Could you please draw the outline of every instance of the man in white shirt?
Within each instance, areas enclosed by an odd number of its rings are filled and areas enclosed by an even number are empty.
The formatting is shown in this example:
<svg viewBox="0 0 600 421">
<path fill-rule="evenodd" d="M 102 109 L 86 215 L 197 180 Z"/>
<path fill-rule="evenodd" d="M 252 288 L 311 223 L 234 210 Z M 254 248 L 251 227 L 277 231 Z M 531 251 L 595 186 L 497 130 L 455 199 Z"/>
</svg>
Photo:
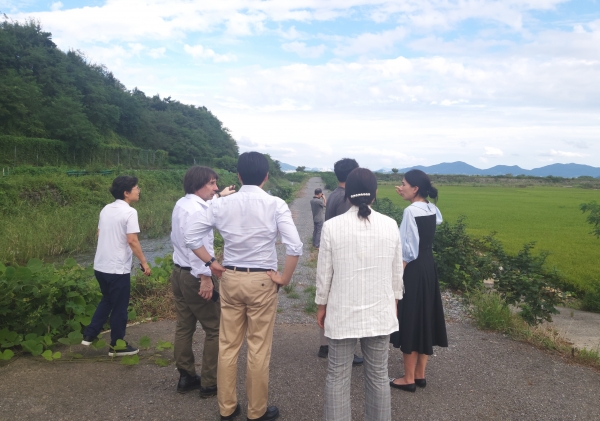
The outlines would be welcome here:
<svg viewBox="0 0 600 421">
<path fill-rule="evenodd" d="M 113 181 L 110 191 L 116 200 L 104 207 L 100 214 L 98 229 L 98 243 L 93 268 L 102 293 L 102 298 L 95 312 L 91 322 L 85 329 L 82 344 L 89 345 L 96 339 L 110 315 L 111 338 L 109 356 L 120 356 L 137 354 L 139 350 L 128 344 L 124 349 L 115 349 L 117 340 L 124 340 L 128 315 L 127 311 L 130 294 L 130 275 L 132 264 L 132 253 L 139 259 L 146 277 L 151 274 L 151 270 L 142 251 L 137 235 L 140 231 L 139 227 L 137 211 L 129 205 L 139 200 L 141 190 L 138 185 L 138 178 L 131 176 L 119 176 Z"/>
<path fill-rule="evenodd" d="M 205 214 L 214 196 L 219 196 L 217 183 L 218 174 L 208 167 L 194 166 L 187 171 L 183 180 L 183 185 L 186 195 L 177 201 L 173 211 L 171 239 L 174 249 L 173 256 L 174 268 L 170 278 L 177 317 L 174 347 L 174 354 L 176 365 L 180 373 L 180 377 L 177 387 L 178 393 L 184 393 L 200 388 L 200 397 L 205 398 L 217 395 L 217 369 L 219 342 L 220 308 L 217 289 L 213 292 L 213 282 L 210 269 L 185 245 L 184 231 L 192 215 L 198 213 Z M 201 376 L 196 375 L 194 354 L 192 348 L 193 337 L 198 322 L 200 323 L 205 333 Z M 209 254 L 214 255 L 214 236 L 212 229 L 201 241 Z M 234 190 L 228 187 L 220 194 L 224 197 Z"/>
<path fill-rule="evenodd" d="M 222 276 L 220 288 L 221 298 L 221 319 L 219 341 L 218 384 L 218 398 L 221 420 L 232 420 L 241 413 L 236 394 L 238 354 L 243 340 L 247 334 L 248 351 L 246 383 L 248 402 L 247 420 L 273 421 L 280 415 L 277 406 L 267 407 L 269 371 L 273 330 L 277 306 L 278 288 L 290 282 L 303 247 L 287 204 L 279 198 L 271 196 L 261 189 L 268 179 L 269 164 L 265 156 L 257 152 L 246 152 L 240 156 L 237 164 L 238 176 L 243 185 L 238 193 L 218 200 L 209 207 L 205 216 L 198 213 L 191 218 L 185 233 L 185 243 L 203 262 L 208 262 L 212 272 Z M 215 261 L 204 245 L 202 240 L 215 226 L 224 238 L 224 267 Z M 277 270 L 277 257 L 275 245 L 279 233 L 286 248 L 286 260 L 282 275 Z"/>
</svg>

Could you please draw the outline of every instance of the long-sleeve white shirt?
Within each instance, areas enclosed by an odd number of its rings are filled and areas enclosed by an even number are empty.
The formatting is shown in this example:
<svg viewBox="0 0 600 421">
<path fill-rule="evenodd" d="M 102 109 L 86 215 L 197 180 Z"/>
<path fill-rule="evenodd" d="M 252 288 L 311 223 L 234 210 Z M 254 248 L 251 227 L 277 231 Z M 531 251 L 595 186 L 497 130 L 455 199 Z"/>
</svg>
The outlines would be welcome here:
<svg viewBox="0 0 600 421">
<path fill-rule="evenodd" d="M 270 269 L 277 270 L 277 255 L 275 245 L 278 234 L 286 248 L 286 255 L 297 256 L 301 255 L 303 246 L 288 206 L 282 199 L 268 194 L 258 186 L 245 185 L 236 193 L 214 201 L 205 214 L 197 213 L 191 217 L 184 234 L 186 247 L 194 250 L 200 248 L 203 244 L 202 239 L 211 231 L 213 227 L 218 229 L 224 240 L 224 265 L 229 266 Z"/>
<path fill-rule="evenodd" d="M 195 194 L 185 194 L 187 195 L 178 200 L 174 208 L 172 216 L 172 225 L 171 240 L 174 248 L 173 257 L 173 262 L 183 267 L 191 267 L 191 274 L 196 277 L 200 275 L 211 276 L 211 271 L 190 249 L 186 247 L 184 236 L 185 229 L 189 222 L 191 217 L 196 214 L 206 214 L 211 202 L 207 202 Z M 209 254 L 214 255 L 214 250 L 213 246 L 214 240 L 214 234 L 212 229 L 202 238 L 202 242 Z"/>
<path fill-rule="evenodd" d="M 404 209 L 402 222 L 399 229 L 402 240 L 402 253 L 404 262 L 408 263 L 417 259 L 419 252 L 419 235 L 415 217 L 434 215 L 436 215 L 436 224 L 440 225 L 443 221 L 441 213 L 437 207 L 433 203 L 419 202 L 421 201 L 413 203 Z"/>
<path fill-rule="evenodd" d="M 389 334 L 398 330 L 399 326 L 396 314 L 396 299 L 403 299 L 403 276 L 402 253 L 399 231 L 394 220 L 373 210 L 366 221 L 358 218 L 358 207 L 352 206 L 349 211 L 324 223 L 318 259 L 317 274 L 317 290 L 315 302 L 320 305 L 327 305 L 325 321 L 325 337 L 336 339 L 370 337 Z"/>
</svg>

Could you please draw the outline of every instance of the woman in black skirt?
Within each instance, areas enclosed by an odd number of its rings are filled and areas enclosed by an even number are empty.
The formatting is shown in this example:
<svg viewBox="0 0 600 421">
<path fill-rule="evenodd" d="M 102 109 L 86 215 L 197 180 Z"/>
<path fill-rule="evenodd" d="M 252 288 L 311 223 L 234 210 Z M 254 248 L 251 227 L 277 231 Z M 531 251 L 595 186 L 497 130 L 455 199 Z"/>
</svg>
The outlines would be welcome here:
<svg viewBox="0 0 600 421">
<path fill-rule="evenodd" d="M 431 185 L 430 178 L 421 170 L 411 170 L 406 173 L 401 186 L 396 187 L 398 194 L 411 203 L 404 211 L 400 230 L 404 267 L 403 277 L 405 289 L 403 299 L 398 302 L 399 331 L 392 334 L 389 340 L 396 348 L 400 348 L 404 355 L 404 376 L 391 381 L 389 386 L 399 389 L 414 392 L 417 386 L 426 387 L 425 370 L 429 355 L 433 355 L 433 346 L 447 347 L 448 345 L 442 302 L 436 268 L 433 257 L 432 244 L 437 225 L 441 224 L 442 216 L 438 208 L 427 200 L 428 197 L 435 200 L 438 196 L 437 189 Z"/>
</svg>

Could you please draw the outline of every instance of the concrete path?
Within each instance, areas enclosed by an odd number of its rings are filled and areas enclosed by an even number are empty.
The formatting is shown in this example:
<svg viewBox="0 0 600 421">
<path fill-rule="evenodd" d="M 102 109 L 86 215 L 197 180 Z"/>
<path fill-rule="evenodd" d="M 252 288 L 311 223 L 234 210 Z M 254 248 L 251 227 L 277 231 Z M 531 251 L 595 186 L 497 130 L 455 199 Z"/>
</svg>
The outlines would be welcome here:
<svg viewBox="0 0 600 421">
<path fill-rule="evenodd" d="M 450 346 L 436 350 L 436 354 L 431 358 L 427 373 L 428 387 L 413 393 L 392 390 L 393 419 L 440 420 L 557 420 L 600 419 L 600 373 L 585 367 L 570 365 L 568 361 L 507 338 L 499 334 L 483 332 L 458 319 L 448 323 Z M 210 421 L 219 419 L 216 398 L 203 400 L 194 392 L 181 396 L 175 390 L 178 374 L 173 365 L 160 368 L 149 361 L 156 351 L 141 351 L 142 361 L 138 366 L 126 367 L 114 362 L 91 362 L 91 358 L 105 354 L 76 345 L 72 351 L 84 354 L 84 360 L 47 362 L 31 358 L 19 358 L 9 364 L 0 365 L 0 421 L 25 420 L 185 420 Z M 316 357 L 317 343 L 314 317 L 304 314 L 302 308 L 303 296 L 302 287 L 297 287 L 300 297 L 293 300 L 280 291 L 280 304 L 274 336 L 270 375 L 270 404 L 279 405 L 282 421 L 322 420 L 324 382 L 328 361 Z M 291 205 L 306 251 L 310 251 L 309 242 L 312 231 L 312 220 L 306 222 L 305 213 L 313 190 L 320 180 L 310 179 L 303 195 Z M 135 343 L 144 335 L 154 340 L 173 340 L 174 321 L 163 321 L 129 327 L 127 339 Z M 351 385 L 353 420 L 363 420 L 364 395 L 363 367 L 353 368 L 353 376 Z M 300 285 L 314 283 L 314 265 L 307 253 L 293 279 Z M 243 411 L 237 421 L 245 421 L 245 349 L 241 351 L 238 375 L 238 395 Z M 393 378 L 402 375 L 400 352 L 392 347 L 390 352 L 389 373 Z M 201 355 L 204 336 L 200 328 L 195 336 L 194 350 L 197 356 Z M 173 359 L 172 351 L 162 351 L 161 355 Z"/>
<path fill-rule="evenodd" d="M 559 333 L 563 337 L 572 342 L 574 347 L 581 349 L 585 348 L 589 350 L 600 352 L 600 314 L 561 307 L 557 307 L 560 313 L 553 316 L 553 321 L 551 324 Z"/>
</svg>

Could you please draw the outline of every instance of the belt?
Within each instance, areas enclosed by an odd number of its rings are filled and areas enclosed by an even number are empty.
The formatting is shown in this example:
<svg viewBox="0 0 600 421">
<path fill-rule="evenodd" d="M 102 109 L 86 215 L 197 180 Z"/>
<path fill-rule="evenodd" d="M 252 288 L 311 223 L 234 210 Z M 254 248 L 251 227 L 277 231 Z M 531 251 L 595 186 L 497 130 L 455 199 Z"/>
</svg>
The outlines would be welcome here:
<svg viewBox="0 0 600 421">
<path fill-rule="evenodd" d="M 256 268 L 249 268 L 230 266 L 225 266 L 225 268 L 231 270 L 235 271 L 250 272 L 264 272 L 269 271 L 272 269 Z"/>
<path fill-rule="evenodd" d="M 189 271 L 193 270 L 192 269 L 191 267 L 183 267 L 177 264 L 174 264 L 174 266 L 182 270 Z"/>
</svg>

